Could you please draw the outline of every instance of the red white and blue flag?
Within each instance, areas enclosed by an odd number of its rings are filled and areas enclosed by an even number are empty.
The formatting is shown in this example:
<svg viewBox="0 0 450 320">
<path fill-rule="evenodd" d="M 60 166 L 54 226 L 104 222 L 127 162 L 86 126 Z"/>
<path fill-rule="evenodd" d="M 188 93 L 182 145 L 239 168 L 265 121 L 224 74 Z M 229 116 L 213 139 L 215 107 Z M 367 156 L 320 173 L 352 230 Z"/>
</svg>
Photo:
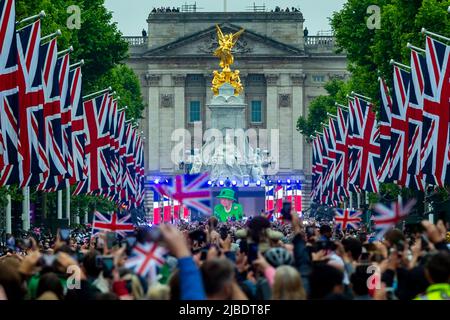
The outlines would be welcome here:
<svg viewBox="0 0 450 320">
<path fill-rule="evenodd" d="M 335 218 L 336 227 L 339 229 L 344 230 L 351 228 L 355 229 L 355 230 L 359 228 L 359 225 L 361 221 L 361 218 L 362 212 L 353 210 L 346 208 L 348 209 L 335 209 L 336 213 Z"/>
<path fill-rule="evenodd" d="M 109 232 L 114 232 L 123 237 L 125 237 L 130 233 L 134 232 L 135 229 L 131 219 L 131 215 L 126 215 L 121 217 L 117 212 L 114 212 L 110 215 L 105 215 L 97 211 L 95 211 L 93 219 L 92 230 L 92 235 L 95 236 L 100 233 Z"/>
<path fill-rule="evenodd" d="M 44 94 L 42 82 L 42 66 L 39 57 L 41 33 L 41 21 L 38 20 L 33 23 L 17 31 L 17 48 L 19 60 L 19 124 L 19 131 L 18 150 L 22 161 L 18 164 L 19 170 L 20 186 L 37 185 L 40 181 L 40 174 L 48 170 L 48 162 L 44 146 L 45 136 L 45 131 L 43 110 L 44 100 Z"/>
<path fill-rule="evenodd" d="M 204 214 L 211 214 L 211 194 L 210 187 L 208 183 L 209 179 L 209 173 L 201 173 L 203 174 L 185 175 L 179 175 L 169 180 L 168 184 L 159 184 L 154 186 L 158 192 L 171 198 L 179 201 L 181 205 L 185 206 L 190 209 L 199 211 Z"/>
<path fill-rule="evenodd" d="M 417 200 L 411 200 L 404 206 L 399 202 L 394 202 L 390 204 L 390 207 L 384 206 L 386 205 L 380 203 L 376 204 L 374 210 L 376 214 L 372 219 L 375 225 L 377 239 L 381 239 L 387 231 L 393 228 L 401 221 L 406 218 L 414 206 Z"/>
<path fill-rule="evenodd" d="M 18 123 L 19 119 L 18 72 L 18 59 L 15 24 L 15 0 L 0 0 L 0 170 L 3 170 L 5 166 L 16 164 L 18 163 Z M 11 173 L 13 168 L 10 166 L 0 176 L 0 185 L 4 185 L 7 179 L 4 179 Z"/>
<path fill-rule="evenodd" d="M 144 243 L 144 244 L 137 242 L 132 251 L 131 256 L 127 260 L 125 264 L 126 268 L 133 270 L 137 274 L 142 277 L 149 278 L 155 281 L 158 279 L 156 278 L 158 269 L 160 267 L 165 263 L 165 255 L 167 254 L 167 250 L 158 245 L 158 243 L 154 242 Z"/>
<path fill-rule="evenodd" d="M 446 183 L 449 184 L 450 171 L 448 170 L 449 160 L 449 130 L 450 110 L 449 106 L 450 90 L 450 68 L 449 64 L 450 54 L 450 47 L 443 43 L 433 39 L 430 37 L 426 37 L 426 59 L 427 67 L 424 71 L 424 76 L 423 115 L 421 153 L 421 164 L 422 172 L 427 175 L 427 182 L 443 187 Z M 434 176 L 435 182 L 429 179 Z"/>
</svg>

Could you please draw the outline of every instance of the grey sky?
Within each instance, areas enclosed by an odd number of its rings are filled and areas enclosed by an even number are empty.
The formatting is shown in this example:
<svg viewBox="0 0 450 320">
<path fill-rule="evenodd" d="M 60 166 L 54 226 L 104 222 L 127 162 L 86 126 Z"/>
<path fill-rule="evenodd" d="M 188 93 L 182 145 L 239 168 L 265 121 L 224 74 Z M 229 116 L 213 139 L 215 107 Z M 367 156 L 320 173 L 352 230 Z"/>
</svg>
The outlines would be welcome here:
<svg viewBox="0 0 450 320">
<path fill-rule="evenodd" d="M 140 35 L 143 28 L 147 29 L 146 22 L 148 15 L 153 8 L 162 6 L 179 7 L 185 3 L 190 4 L 196 2 L 198 7 L 203 8 L 197 11 L 210 12 L 223 11 L 223 0 L 106 0 L 105 3 L 107 8 L 113 12 L 113 18 L 124 35 Z M 293 6 L 301 9 L 305 19 L 305 25 L 310 31 L 309 35 L 314 35 L 321 30 L 330 30 L 328 19 L 333 12 L 341 9 L 346 0 L 246 0 L 227 0 L 228 11 L 246 11 L 248 6 L 265 4 L 268 11 L 275 8 L 277 5 L 284 9 L 287 7 L 291 8 Z"/>
</svg>

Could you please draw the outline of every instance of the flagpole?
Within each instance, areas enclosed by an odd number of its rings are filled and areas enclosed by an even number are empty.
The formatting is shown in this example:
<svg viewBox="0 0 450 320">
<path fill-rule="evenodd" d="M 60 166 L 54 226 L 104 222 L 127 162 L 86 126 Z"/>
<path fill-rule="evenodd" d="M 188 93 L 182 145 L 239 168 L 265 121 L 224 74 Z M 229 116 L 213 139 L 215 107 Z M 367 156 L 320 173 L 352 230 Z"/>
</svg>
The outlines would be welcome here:
<svg viewBox="0 0 450 320">
<path fill-rule="evenodd" d="M 60 29 L 57 29 L 57 31 L 53 33 L 43 37 L 40 38 L 42 44 L 45 40 L 49 39 L 52 39 L 62 35 L 62 33 Z"/>
<path fill-rule="evenodd" d="M 333 118 L 337 118 L 337 115 L 334 115 L 328 112 L 327 113 L 328 116 Z"/>
<path fill-rule="evenodd" d="M 412 45 L 411 43 L 407 43 L 407 48 L 420 52 L 425 53 L 426 51 L 426 50 Z"/>
<path fill-rule="evenodd" d="M 84 63 L 84 59 L 81 59 L 80 61 L 69 66 L 69 69 L 71 69 L 75 68 L 79 66 L 83 66 L 85 62 Z"/>
<path fill-rule="evenodd" d="M 432 36 L 439 38 L 446 41 L 450 41 L 450 38 L 445 37 L 441 35 L 428 31 L 426 28 L 422 28 L 421 31 L 421 33 Z"/>
<path fill-rule="evenodd" d="M 11 196 L 8 192 L 7 197 L 6 214 L 6 233 L 12 233 L 12 203 Z M 9 191 L 9 186 L 7 186 L 8 191 Z"/>
<path fill-rule="evenodd" d="M 401 68 L 403 68 L 409 70 L 411 69 L 411 67 L 404 64 L 399 63 L 392 59 L 389 61 L 391 65 L 395 65 Z"/>
<path fill-rule="evenodd" d="M 85 100 L 88 99 L 92 97 L 97 96 L 110 91 L 112 90 L 112 87 L 108 87 L 108 88 L 98 91 L 82 97 L 84 101 Z"/>
<path fill-rule="evenodd" d="M 87 224 L 89 223 L 88 211 L 87 207 L 85 212 L 84 219 L 84 223 Z"/>
<path fill-rule="evenodd" d="M 352 96 L 356 96 L 365 100 L 369 101 L 369 102 L 373 100 L 371 98 L 357 93 L 353 91 L 351 93 Z"/>
<path fill-rule="evenodd" d="M 23 23 L 35 20 L 46 17 L 46 14 L 44 10 L 42 10 L 39 14 L 32 16 L 26 18 L 20 21 L 16 22 L 16 26 Z"/>
<path fill-rule="evenodd" d="M 63 218 L 62 215 L 62 190 L 58 190 L 57 193 L 57 219 L 60 220 Z"/>
<path fill-rule="evenodd" d="M 352 209 L 353 207 L 353 192 L 350 192 L 349 201 L 349 208 Z"/>
<path fill-rule="evenodd" d="M 361 207 L 361 195 L 359 191 L 357 194 L 357 209 L 360 209 Z"/>
<path fill-rule="evenodd" d="M 68 220 L 69 227 L 71 225 L 71 221 L 70 206 L 70 198 L 71 194 L 70 191 L 70 187 L 69 185 L 66 189 L 66 217 Z"/>
<path fill-rule="evenodd" d="M 348 109 L 348 106 L 343 105 L 336 102 L 335 101 L 335 106 L 343 108 Z"/>
<path fill-rule="evenodd" d="M 123 108 L 119 109 L 118 108 L 118 112 L 120 112 L 124 110 L 127 110 L 128 108 L 128 106 L 124 106 Z"/>
<path fill-rule="evenodd" d="M 57 54 L 58 56 L 63 55 L 67 53 L 73 52 L 74 48 L 73 50 L 73 46 L 70 46 L 69 48 L 58 52 Z"/>
<path fill-rule="evenodd" d="M 29 206 L 30 200 L 29 187 L 24 187 L 22 190 L 23 196 L 24 198 L 22 204 L 22 216 L 23 226 L 23 230 L 28 231 L 30 228 L 30 204 Z"/>
</svg>

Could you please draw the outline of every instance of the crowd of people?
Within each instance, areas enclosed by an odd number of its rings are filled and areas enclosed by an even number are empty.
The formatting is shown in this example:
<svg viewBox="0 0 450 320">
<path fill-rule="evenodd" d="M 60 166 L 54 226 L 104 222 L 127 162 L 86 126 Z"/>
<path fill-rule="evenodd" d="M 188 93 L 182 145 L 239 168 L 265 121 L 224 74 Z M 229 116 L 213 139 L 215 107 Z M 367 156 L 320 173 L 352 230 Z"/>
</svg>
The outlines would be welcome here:
<svg viewBox="0 0 450 320">
<path fill-rule="evenodd" d="M 286 9 L 283 9 L 278 6 L 276 6 L 274 10 L 271 10 L 271 12 L 300 12 L 300 9 L 295 7 L 291 7 L 291 8 L 290 10 L 288 6 Z"/>
<path fill-rule="evenodd" d="M 173 8 L 167 7 L 160 7 L 158 8 L 154 7 L 151 12 L 152 13 L 165 13 L 176 12 L 180 12 L 180 8 L 178 7 L 171 7 Z"/>
<path fill-rule="evenodd" d="M 48 232 L 31 232 L 20 237 L 9 235 L 1 250 L 0 265 L 0 299 L 15 300 L 32 299 L 45 300 L 201 300 L 207 299 L 240 300 L 335 300 L 450 299 L 450 263 L 448 225 L 441 221 L 436 224 L 426 221 L 405 231 L 394 228 L 385 234 L 383 241 L 376 241 L 365 229 L 345 231 L 336 230 L 331 222 L 318 222 L 313 219 L 301 219 L 293 212 L 288 220 L 271 222 L 264 215 L 237 221 L 220 222 L 215 217 L 199 222 L 137 227 L 133 235 L 111 241 L 105 233 L 92 237 L 89 228 L 72 230 L 68 235 L 60 231 L 55 236 Z M 149 273 L 144 276 L 126 266 L 136 244 L 156 243 L 167 252 L 163 263 L 157 267 L 157 274 Z"/>
</svg>

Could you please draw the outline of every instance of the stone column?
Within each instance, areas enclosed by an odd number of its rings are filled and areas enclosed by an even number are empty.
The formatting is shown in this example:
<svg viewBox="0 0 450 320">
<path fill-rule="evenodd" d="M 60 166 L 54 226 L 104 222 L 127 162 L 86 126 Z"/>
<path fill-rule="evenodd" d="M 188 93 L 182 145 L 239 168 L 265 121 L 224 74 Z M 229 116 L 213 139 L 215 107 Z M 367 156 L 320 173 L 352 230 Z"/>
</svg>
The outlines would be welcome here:
<svg viewBox="0 0 450 320">
<path fill-rule="evenodd" d="M 274 171 L 278 171 L 280 163 L 280 156 L 279 143 L 280 141 L 279 130 L 277 135 L 275 131 L 272 134 L 272 129 L 278 130 L 279 126 L 278 125 L 279 112 L 278 111 L 278 84 L 279 74 L 265 74 L 266 82 L 266 108 L 267 138 L 267 147 L 270 152 L 270 156 L 276 163 Z M 270 174 L 275 174 L 275 172 L 271 172 Z"/>
<path fill-rule="evenodd" d="M 292 85 L 293 89 L 292 94 L 292 139 L 293 163 L 292 170 L 300 170 L 304 169 L 304 165 L 303 160 L 305 150 L 304 147 L 304 138 L 302 134 L 296 130 L 297 121 L 300 116 L 304 116 L 303 109 L 304 111 L 304 87 L 303 87 L 306 76 L 305 74 L 292 74 L 291 77 Z"/>
<path fill-rule="evenodd" d="M 213 93 L 211 89 L 211 84 L 213 79 L 213 75 L 211 74 L 206 74 L 205 76 L 204 74 L 205 80 L 205 97 L 206 101 L 205 102 L 205 106 L 208 105 L 213 97 Z M 205 128 L 211 128 L 211 110 L 207 107 L 206 106 L 205 115 L 205 119 L 204 124 L 205 122 Z"/>
<path fill-rule="evenodd" d="M 148 170 L 153 171 L 159 171 L 160 167 L 159 158 L 160 160 L 160 152 L 159 148 L 160 142 L 160 124 L 159 101 L 160 92 L 159 88 L 161 77 L 160 75 L 150 74 L 146 74 L 145 77 L 146 83 L 148 87 L 148 134 L 148 138 L 147 142 L 148 146 Z"/>
<path fill-rule="evenodd" d="M 278 84 L 279 74 L 266 74 L 267 96 L 266 98 L 267 102 L 267 130 L 279 128 L 278 127 Z"/>
<path fill-rule="evenodd" d="M 174 126 L 175 130 L 180 129 L 184 129 L 185 127 L 185 84 L 186 76 L 181 74 L 177 74 L 172 76 L 173 83 L 174 87 Z M 178 163 L 174 163 L 174 169 L 178 171 Z M 183 149 L 183 155 L 184 153 L 184 147 Z M 186 142 L 183 143 L 186 145 Z"/>
</svg>

